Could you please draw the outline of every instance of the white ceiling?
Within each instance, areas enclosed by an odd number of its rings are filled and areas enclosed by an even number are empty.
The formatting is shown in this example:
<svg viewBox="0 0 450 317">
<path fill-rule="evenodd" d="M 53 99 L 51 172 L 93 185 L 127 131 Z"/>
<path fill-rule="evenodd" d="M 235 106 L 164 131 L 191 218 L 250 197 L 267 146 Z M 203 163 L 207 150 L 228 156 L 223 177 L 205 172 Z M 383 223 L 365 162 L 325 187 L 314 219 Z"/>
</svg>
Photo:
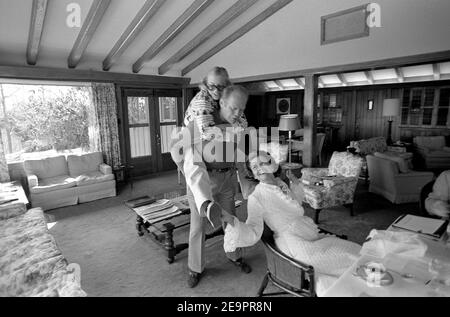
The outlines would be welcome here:
<svg viewBox="0 0 450 317">
<path fill-rule="evenodd" d="M 188 73 L 194 83 L 199 82 L 208 69 L 216 65 L 224 66 L 229 70 L 232 78 L 238 78 L 305 69 L 354 63 L 450 50 L 448 13 L 450 9 L 450 1 L 446 0 L 377 0 L 381 7 L 381 28 L 372 29 L 369 37 L 320 46 L 320 18 L 325 15 L 368 3 L 361 0 L 294 0 L 248 33 Z M 67 69 L 67 60 L 80 30 L 66 26 L 67 4 L 74 3 L 80 4 L 83 23 L 94 0 L 49 0 L 36 67 L 53 67 Z M 76 69 L 102 71 L 102 62 L 109 52 L 144 4 L 145 0 L 112 0 Z M 27 66 L 26 55 L 32 4 L 32 0 L 0 0 L 0 65 L 15 66 Z M 113 66 L 110 72 L 132 73 L 132 65 L 177 18 L 192 4 L 195 0 L 166 0 L 164 4 Z M 159 67 L 236 2 L 237 0 L 216 0 L 196 18 L 193 22 L 153 59 L 146 64 L 139 74 L 156 75 Z M 174 64 L 166 76 L 180 76 L 182 70 L 210 49 L 276 2 L 276 0 L 260 0 L 211 38 L 178 63 Z M 405 78 L 433 76 L 433 70 L 431 65 L 403 69 Z M 392 80 L 395 73 L 391 70 L 378 70 L 372 72 L 375 81 Z M 364 73 L 345 74 L 345 79 L 350 84 L 364 81 Z M 334 75 L 322 76 L 323 85 L 338 85 L 341 81 Z M 449 62 L 440 66 L 442 74 L 448 73 Z M 283 86 L 294 87 L 294 81 L 285 82 Z"/>
</svg>

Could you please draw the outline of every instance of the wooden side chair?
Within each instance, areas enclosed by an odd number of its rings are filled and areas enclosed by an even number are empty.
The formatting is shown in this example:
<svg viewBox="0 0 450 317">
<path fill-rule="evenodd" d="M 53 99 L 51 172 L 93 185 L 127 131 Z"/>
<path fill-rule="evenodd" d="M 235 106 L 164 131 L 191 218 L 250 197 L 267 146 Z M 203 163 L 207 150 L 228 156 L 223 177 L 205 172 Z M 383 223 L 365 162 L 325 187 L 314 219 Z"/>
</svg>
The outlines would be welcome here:
<svg viewBox="0 0 450 317">
<path fill-rule="evenodd" d="M 269 227 L 265 225 L 263 234 L 261 239 L 263 243 L 267 261 L 267 272 L 257 293 L 258 297 L 290 294 L 297 297 L 316 297 L 316 285 L 314 267 L 303 263 L 286 255 L 277 248 L 274 241 L 273 233 Z M 281 290 L 280 292 L 264 293 L 269 281 Z M 332 233 L 321 229 L 321 233 L 333 235 Z M 343 239 L 347 239 L 347 235 L 337 236 Z"/>
</svg>

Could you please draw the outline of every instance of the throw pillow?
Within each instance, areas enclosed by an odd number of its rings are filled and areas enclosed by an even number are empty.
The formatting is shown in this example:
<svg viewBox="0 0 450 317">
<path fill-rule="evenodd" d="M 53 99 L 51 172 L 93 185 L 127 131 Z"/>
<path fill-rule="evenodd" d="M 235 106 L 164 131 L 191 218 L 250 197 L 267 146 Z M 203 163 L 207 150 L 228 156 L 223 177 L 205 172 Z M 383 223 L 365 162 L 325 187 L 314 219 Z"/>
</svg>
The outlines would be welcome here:
<svg viewBox="0 0 450 317">
<path fill-rule="evenodd" d="M 409 172 L 409 168 L 407 162 L 402 158 L 398 156 L 392 154 L 388 154 L 377 152 L 373 154 L 375 155 L 374 156 L 390 160 L 397 163 L 398 168 L 400 173 L 407 173 Z"/>
</svg>

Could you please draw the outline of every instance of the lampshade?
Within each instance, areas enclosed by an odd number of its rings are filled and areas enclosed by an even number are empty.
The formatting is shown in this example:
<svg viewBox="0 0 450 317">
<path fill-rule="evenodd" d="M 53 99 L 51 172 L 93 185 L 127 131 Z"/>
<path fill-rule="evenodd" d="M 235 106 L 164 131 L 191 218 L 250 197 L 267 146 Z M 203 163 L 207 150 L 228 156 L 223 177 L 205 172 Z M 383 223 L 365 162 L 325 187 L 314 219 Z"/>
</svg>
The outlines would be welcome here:
<svg viewBox="0 0 450 317">
<path fill-rule="evenodd" d="M 279 130 L 282 131 L 293 131 L 297 130 L 301 128 L 301 126 L 298 115 L 296 114 L 294 115 L 283 115 L 280 117 Z"/>
<path fill-rule="evenodd" d="M 383 106 L 383 116 L 388 117 L 394 117 L 399 116 L 400 112 L 400 99 L 384 99 Z"/>
</svg>

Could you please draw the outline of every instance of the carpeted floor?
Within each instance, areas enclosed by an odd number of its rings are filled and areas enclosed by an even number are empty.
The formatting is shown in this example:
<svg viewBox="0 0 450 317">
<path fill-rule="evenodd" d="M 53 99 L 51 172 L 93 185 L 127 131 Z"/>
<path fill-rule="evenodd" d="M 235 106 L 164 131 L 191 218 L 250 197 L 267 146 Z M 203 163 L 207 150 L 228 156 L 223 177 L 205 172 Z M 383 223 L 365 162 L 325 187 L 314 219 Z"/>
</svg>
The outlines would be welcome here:
<svg viewBox="0 0 450 317">
<path fill-rule="evenodd" d="M 58 209 L 46 212 L 51 227 L 51 231 L 63 253 L 70 263 L 78 263 L 81 267 L 81 281 L 83 289 L 91 296 L 178 296 L 182 297 L 201 296 L 247 297 L 255 295 L 265 273 L 265 257 L 261 243 L 245 250 L 245 258 L 253 269 L 251 274 L 243 274 L 226 259 L 222 245 L 222 236 L 207 241 L 207 268 L 199 285 L 193 289 L 186 287 L 187 259 L 187 250 L 181 252 L 176 258 L 175 263 L 169 265 L 166 260 L 165 252 L 146 236 L 138 237 L 135 227 L 136 216 L 122 204 L 126 200 L 144 195 L 153 195 L 183 189 L 177 182 L 177 174 L 170 173 L 156 178 L 135 181 L 133 191 L 129 186 L 122 188 L 117 197 Z M 344 208 L 323 211 L 320 217 L 321 227 L 335 233 L 348 235 L 349 240 L 362 244 L 371 229 L 386 229 L 401 213 L 417 213 L 418 204 L 393 205 L 381 197 L 368 193 L 365 185 L 361 183 L 358 187 L 355 206 L 355 217 L 350 217 L 349 211 Z M 179 230 L 174 237 L 175 242 L 186 242 L 188 237 L 188 226 Z M 239 217 L 245 220 L 245 205 L 239 209 Z M 312 210 L 305 208 L 307 215 L 313 216 Z"/>
</svg>

